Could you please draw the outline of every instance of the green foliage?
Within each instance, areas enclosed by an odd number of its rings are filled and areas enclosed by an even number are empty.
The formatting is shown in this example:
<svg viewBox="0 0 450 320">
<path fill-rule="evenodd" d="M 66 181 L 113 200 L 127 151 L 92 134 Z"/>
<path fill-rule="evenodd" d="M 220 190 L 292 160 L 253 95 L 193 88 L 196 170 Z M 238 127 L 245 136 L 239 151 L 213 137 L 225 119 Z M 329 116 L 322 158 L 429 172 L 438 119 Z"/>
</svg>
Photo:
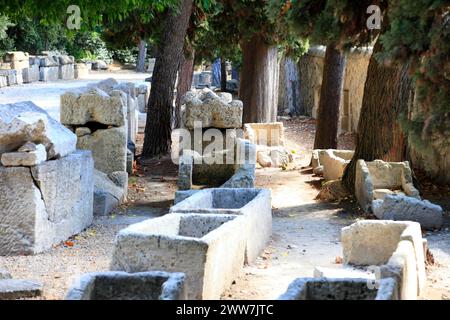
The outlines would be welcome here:
<svg viewBox="0 0 450 320">
<path fill-rule="evenodd" d="M 65 30 L 59 25 L 43 25 L 38 21 L 34 19 L 22 18 L 13 26 L 9 28 L 7 32 L 8 36 L 8 43 L 1 42 L 0 47 L 1 48 L 9 47 L 8 50 L 14 49 L 28 52 L 32 54 L 35 54 L 45 50 L 59 50 L 63 51 L 67 43 L 67 39 L 65 34 Z"/>
<path fill-rule="evenodd" d="M 387 0 L 320 0 L 289 0 L 285 1 L 275 0 L 268 0 L 267 10 L 269 17 L 272 22 L 277 22 L 280 28 L 285 28 L 305 39 L 308 38 L 312 43 L 328 45 L 333 42 L 338 47 L 346 49 L 355 46 L 362 46 L 372 43 L 378 33 L 376 30 L 370 30 L 366 27 L 366 23 L 368 16 L 366 12 L 369 5 L 376 4 L 380 6 L 382 11 L 385 9 Z"/>
<path fill-rule="evenodd" d="M 7 37 L 7 33 L 6 32 L 8 28 L 14 26 L 13 22 L 12 24 L 11 22 L 7 16 L 1 15 L 0 16 L 0 40 L 2 40 L 6 38 Z"/>
<path fill-rule="evenodd" d="M 401 64 L 411 62 L 411 71 L 416 81 L 416 94 L 420 112 L 416 112 L 409 126 L 404 125 L 415 138 L 410 142 L 419 150 L 424 153 L 430 152 L 427 145 L 433 143 L 433 134 L 440 132 L 440 136 L 448 136 L 449 129 L 446 125 L 449 116 L 450 108 L 450 7 L 449 1 L 441 0 L 419 0 L 412 2 L 404 0 L 391 0 L 389 14 L 390 28 L 381 38 L 385 50 L 378 59 Z"/>
<path fill-rule="evenodd" d="M 66 50 L 69 54 L 74 56 L 76 60 L 93 60 L 98 59 L 103 60 L 107 63 L 112 63 L 112 53 L 108 49 L 105 41 L 101 37 L 101 32 L 95 31 L 81 31 L 74 34 Z"/>
</svg>

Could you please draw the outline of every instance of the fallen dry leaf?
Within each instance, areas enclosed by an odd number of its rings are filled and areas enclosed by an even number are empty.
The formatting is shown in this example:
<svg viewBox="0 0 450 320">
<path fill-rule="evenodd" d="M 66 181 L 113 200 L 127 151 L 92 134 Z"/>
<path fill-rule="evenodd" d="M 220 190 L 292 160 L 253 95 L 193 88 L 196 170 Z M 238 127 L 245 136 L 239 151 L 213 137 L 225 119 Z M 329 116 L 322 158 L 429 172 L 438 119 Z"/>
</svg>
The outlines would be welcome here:
<svg viewBox="0 0 450 320">
<path fill-rule="evenodd" d="M 343 258 L 339 256 L 336 256 L 335 260 L 335 264 L 343 264 Z"/>
</svg>

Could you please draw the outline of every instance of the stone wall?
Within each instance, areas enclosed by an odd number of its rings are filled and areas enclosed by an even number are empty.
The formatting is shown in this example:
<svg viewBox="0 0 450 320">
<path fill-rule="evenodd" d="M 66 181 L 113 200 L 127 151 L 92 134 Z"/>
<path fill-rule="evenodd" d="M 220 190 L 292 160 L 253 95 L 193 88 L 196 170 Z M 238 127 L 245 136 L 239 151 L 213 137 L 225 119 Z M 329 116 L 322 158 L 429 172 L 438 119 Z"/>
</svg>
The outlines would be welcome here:
<svg viewBox="0 0 450 320">
<path fill-rule="evenodd" d="M 340 121 L 340 132 L 356 132 L 361 108 L 368 65 L 371 54 L 371 49 L 353 49 L 347 55 L 347 62 L 345 74 L 343 98 L 341 102 Z M 307 54 L 302 57 L 298 63 L 299 69 L 299 98 L 300 104 L 298 108 L 303 114 L 314 118 L 316 117 L 320 99 L 320 92 L 324 65 L 325 47 L 321 46 L 317 46 L 310 48 Z"/>
</svg>

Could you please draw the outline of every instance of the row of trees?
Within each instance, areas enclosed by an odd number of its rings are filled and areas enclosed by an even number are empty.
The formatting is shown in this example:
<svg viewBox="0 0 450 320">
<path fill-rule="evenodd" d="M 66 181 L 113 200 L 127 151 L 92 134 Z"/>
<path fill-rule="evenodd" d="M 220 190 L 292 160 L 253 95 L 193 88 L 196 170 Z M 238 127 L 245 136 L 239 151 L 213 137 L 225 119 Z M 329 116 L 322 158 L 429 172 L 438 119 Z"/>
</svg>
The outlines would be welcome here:
<svg viewBox="0 0 450 320">
<path fill-rule="evenodd" d="M 344 183 L 353 189 L 355 160 L 360 159 L 372 160 L 377 158 L 396 161 L 408 159 L 411 132 L 416 132 L 417 141 L 427 144 L 427 136 L 438 130 L 447 131 L 450 105 L 449 80 L 449 0 L 418 0 L 413 2 L 406 0 L 249 0 L 123 0 L 111 2 L 100 0 L 93 6 L 88 0 L 38 1 L 8 1 L 0 6 L 13 21 L 15 15 L 27 13 L 40 18 L 47 23 L 58 22 L 66 18 L 65 10 L 69 4 L 76 4 L 80 7 L 84 27 L 102 24 L 116 42 L 132 41 L 138 45 L 144 39 L 151 39 L 157 48 L 157 57 L 152 80 L 152 89 L 148 104 L 148 114 L 142 157 L 151 157 L 167 153 L 170 147 L 171 129 L 178 124 L 180 98 L 190 87 L 195 61 L 218 57 L 235 61 L 238 56 L 241 62 L 241 81 L 239 95 L 244 104 L 244 122 L 267 122 L 276 121 L 278 57 L 280 49 L 286 52 L 304 51 L 307 42 L 327 45 L 314 148 L 336 148 L 340 105 L 346 60 L 345 53 L 350 47 L 374 45 L 366 82 L 358 130 L 355 155 L 344 176 Z M 375 4 L 383 17 L 380 29 L 367 28 L 367 9 Z M 407 114 L 413 100 L 423 105 L 426 112 L 412 122 Z M 178 73 L 178 97 L 173 97 Z M 52 3 L 50 11 L 44 2 Z"/>
</svg>

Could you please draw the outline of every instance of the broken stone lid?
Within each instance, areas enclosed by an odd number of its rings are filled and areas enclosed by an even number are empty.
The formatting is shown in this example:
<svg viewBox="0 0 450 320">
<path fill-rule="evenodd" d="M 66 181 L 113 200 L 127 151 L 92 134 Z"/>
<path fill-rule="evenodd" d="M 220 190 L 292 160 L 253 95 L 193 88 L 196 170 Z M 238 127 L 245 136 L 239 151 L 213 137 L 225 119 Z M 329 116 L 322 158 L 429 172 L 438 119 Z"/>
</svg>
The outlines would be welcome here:
<svg viewBox="0 0 450 320">
<path fill-rule="evenodd" d="M 47 112 L 29 101 L 12 104 L 0 104 L 0 154 L 17 151 L 21 147 L 27 142 L 32 142 L 36 144 L 43 144 L 47 152 L 47 160 L 55 158 L 63 157 L 75 151 L 76 147 L 76 136 L 71 131 L 49 116 Z"/>
<path fill-rule="evenodd" d="M 187 92 L 182 102 L 185 104 L 184 109 L 184 124 L 186 128 L 193 129 L 196 122 L 201 122 L 203 128 L 240 128 L 242 125 L 242 121 L 243 105 L 241 100 L 233 100 L 231 95 L 224 93 L 217 94 L 208 88 L 206 88 L 196 92 Z"/>
<path fill-rule="evenodd" d="M 69 125 L 74 125 L 78 126 L 93 122 L 99 123 L 105 125 L 120 126 L 124 126 L 126 123 L 127 112 L 126 107 L 126 97 L 112 91 L 110 95 L 103 90 L 97 87 L 90 86 L 71 90 L 66 92 L 61 96 L 60 113 L 60 119 L 62 124 Z"/>
</svg>

